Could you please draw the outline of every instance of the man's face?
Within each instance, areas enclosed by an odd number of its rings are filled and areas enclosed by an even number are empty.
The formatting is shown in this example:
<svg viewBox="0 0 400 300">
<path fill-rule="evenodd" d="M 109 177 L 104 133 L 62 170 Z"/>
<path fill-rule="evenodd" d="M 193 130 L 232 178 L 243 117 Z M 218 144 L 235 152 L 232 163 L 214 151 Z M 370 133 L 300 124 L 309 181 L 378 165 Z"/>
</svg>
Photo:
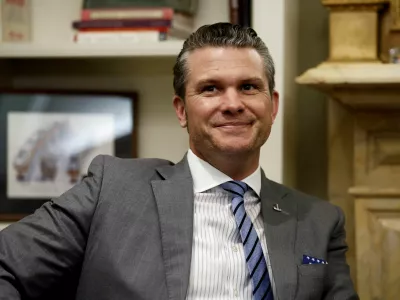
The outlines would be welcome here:
<svg viewBox="0 0 400 300">
<path fill-rule="evenodd" d="M 222 155 L 253 154 L 259 155 L 259 149 L 269 137 L 272 125 L 277 113 L 279 98 L 276 92 L 270 95 L 268 83 L 264 69 L 263 60 L 256 50 L 248 48 L 224 48 L 208 47 L 193 51 L 187 57 L 188 71 L 185 98 L 185 102 L 175 95 L 174 104 L 181 126 L 188 128 L 191 149 L 197 155 L 202 158 L 213 153 Z"/>
</svg>

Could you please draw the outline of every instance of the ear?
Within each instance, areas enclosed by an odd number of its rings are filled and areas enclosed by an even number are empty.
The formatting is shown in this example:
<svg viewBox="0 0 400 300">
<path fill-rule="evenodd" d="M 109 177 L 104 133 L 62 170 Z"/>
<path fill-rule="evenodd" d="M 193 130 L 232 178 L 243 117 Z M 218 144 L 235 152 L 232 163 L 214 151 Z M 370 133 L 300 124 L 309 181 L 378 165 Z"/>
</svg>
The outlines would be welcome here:
<svg viewBox="0 0 400 300">
<path fill-rule="evenodd" d="M 186 112 L 185 104 L 183 99 L 176 95 L 173 98 L 173 103 L 175 110 L 177 116 L 180 124 L 182 128 L 183 128 L 187 127 L 187 123 Z"/>
<path fill-rule="evenodd" d="M 278 92 L 274 90 L 271 96 L 272 107 L 271 112 L 271 116 L 273 123 L 278 113 L 279 107 L 279 94 Z"/>
</svg>

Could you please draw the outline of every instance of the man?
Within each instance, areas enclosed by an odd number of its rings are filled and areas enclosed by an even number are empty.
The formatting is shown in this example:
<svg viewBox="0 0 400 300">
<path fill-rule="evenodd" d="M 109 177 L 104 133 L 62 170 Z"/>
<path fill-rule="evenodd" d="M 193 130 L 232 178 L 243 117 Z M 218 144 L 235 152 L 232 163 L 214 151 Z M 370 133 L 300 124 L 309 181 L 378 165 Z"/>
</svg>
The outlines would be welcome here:
<svg viewBox="0 0 400 300">
<path fill-rule="evenodd" d="M 107 156 L 96 156 L 89 168 L 89 176 L 62 196 L 47 203 L 32 215 L 10 226 L 0 234 L 0 299 L 77 299 L 81 300 L 124 299 L 305 299 L 358 299 L 353 287 L 345 257 L 346 249 L 343 212 L 335 206 L 287 188 L 266 178 L 259 165 L 260 147 L 266 142 L 278 111 L 279 97 L 274 88 L 274 65 L 267 48 L 252 29 L 224 23 L 200 27 L 185 43 L 174 68 L 174 82 L 175 94 L 173 102 L 179 122 L 189 133 L 190 149 L 181 162 L 175 165 L 167 161 L 155 159 L 124 160 Z"/>
</svg>

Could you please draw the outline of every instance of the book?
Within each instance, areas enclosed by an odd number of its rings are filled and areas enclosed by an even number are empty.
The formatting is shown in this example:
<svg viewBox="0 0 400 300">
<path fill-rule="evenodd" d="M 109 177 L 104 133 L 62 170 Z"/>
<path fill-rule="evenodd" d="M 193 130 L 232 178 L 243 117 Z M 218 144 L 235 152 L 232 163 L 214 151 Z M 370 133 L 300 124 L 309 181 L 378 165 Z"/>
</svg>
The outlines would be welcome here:
<svg viewBox="0 0 400 300">
<path fill-rule="evenodd" d="M 141 7 L 139 8 L 134 8 L 120 9 L 116 8 L 100 9 L 83 9 L 81 12 L 81 20 L 83 21 L 87 20 L 106 19 L 173 19 L 174 12 L 172 8 L 163 7 L 157 8 Z"/>
<path fill-rule="evenodd" d="M 229 0 L 229 9 L 230 23 L 235 24 L 239 24 L 238 8 L 239 4 L 238 5 L 238 0 Z"/>
<path fill-rule="evenodd" d="M 80 30 L 83 29 L 109 28 L 132 28 L 139 27 L 143 28 L 162 27 L 171 27 L 171 20 L 143 19 L 105 19 L 103 20 L 94 20 L 78 21 L 74 21 L 72 25 L 74 29 Z"/>
<path fill-rule="evenodd" d="M 1 17 L 2 39 L 3 42 L 26 42 L 31 41 L 32 37 L 32 5 L 31 0 L 1 0 Z"/>
<path fill-rule="evenodd" d="M 83 9 L 100 8 L 118 8 L 139 7 L 170 7 L 174 0 L 83 0 Z"/>
<path fill-rule="evenodd" d="M 81 44 L 126 44 L 148 42 L 156 42 L 163 41 L 167 39 L 167 32 L 151 31 L 150 30 L 144 31 L 119 31 L 115 30 L 110 32 L 104 31 L 92 32 L 94 31 L 84 31 L 76 32 L 74 36 L 74 42 Z"/>
<path fill-rule="evenodd" d="M 252 25 L 252 17 L 251 19 L 252 13 L 252 1 L 250 0 L 238 0 L 238 24 L 239 24 L 245 27 L 251 27 Z"/>
<path fill-rule="evenodd" d="M 116 8 L 125 8 L 148 7 L 169 7 L 177 11 L 186 13 L 191 14 L 195 14 L 197 10 L 198 4 L 198 0 L 83 0 L 83 9 Z"/>
<path fill-rule="evenodd" d="M 185 39 L 189 37 L 189 35 L 193 32 L 194 28 L 194 20 L 192 16 L 190 16 L 183 14 L 179 13 L 175 13 L 173 18 L 172 20 L 172 24 L 168 32 L 169 39 L 170 38 Z"/>
<path fill-rule="evenodd" d="M 143 31 L 153 31 L 164 32 L 168 32 L 170 28 L 168 27 L 122 27 L 124 28 L 115 27 L 113 28 L 89 28 L 79 29 L 78 32 L 128 32 L 126 31 L 131 32 L 136 31 L 134 32 Z"/>
</svg>

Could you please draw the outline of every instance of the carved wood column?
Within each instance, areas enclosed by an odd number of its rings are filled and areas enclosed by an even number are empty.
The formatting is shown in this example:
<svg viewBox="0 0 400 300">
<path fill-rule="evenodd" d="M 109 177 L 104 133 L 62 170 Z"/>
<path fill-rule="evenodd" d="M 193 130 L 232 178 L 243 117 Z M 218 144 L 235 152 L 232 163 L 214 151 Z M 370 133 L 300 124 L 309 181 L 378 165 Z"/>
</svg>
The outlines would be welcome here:
<svg viewBox="0 0 400 300">
<path fill-rule="evenodd" d="M 329 61 L 379 61 L 378 48 L 378 41 L 379 23 L 378 12 L 388 0 L 322 0 L 322 3 L 330 9 L 330 52 Z"/>
<path fill-rule="evenodd" d="M 328 172 L 328 193 L 329 201 L 341 207 L 346 215 L 347 240 L 350 248 L 347 256 L 351 269 L 352 277 L 362 300 L 397 300 L 400 296 L 400 131 L 400 65 L 382 63 L 390 46 L 400 46 L 400 0 L 321 0 L 330 10 L 330 55 L 327 61 L 307 71 L 296 79 L 298 83 L 311 86 L 327 94 L 330 98 L 328 117 L 328 147 L 329 151 Z"/>
</svg>

